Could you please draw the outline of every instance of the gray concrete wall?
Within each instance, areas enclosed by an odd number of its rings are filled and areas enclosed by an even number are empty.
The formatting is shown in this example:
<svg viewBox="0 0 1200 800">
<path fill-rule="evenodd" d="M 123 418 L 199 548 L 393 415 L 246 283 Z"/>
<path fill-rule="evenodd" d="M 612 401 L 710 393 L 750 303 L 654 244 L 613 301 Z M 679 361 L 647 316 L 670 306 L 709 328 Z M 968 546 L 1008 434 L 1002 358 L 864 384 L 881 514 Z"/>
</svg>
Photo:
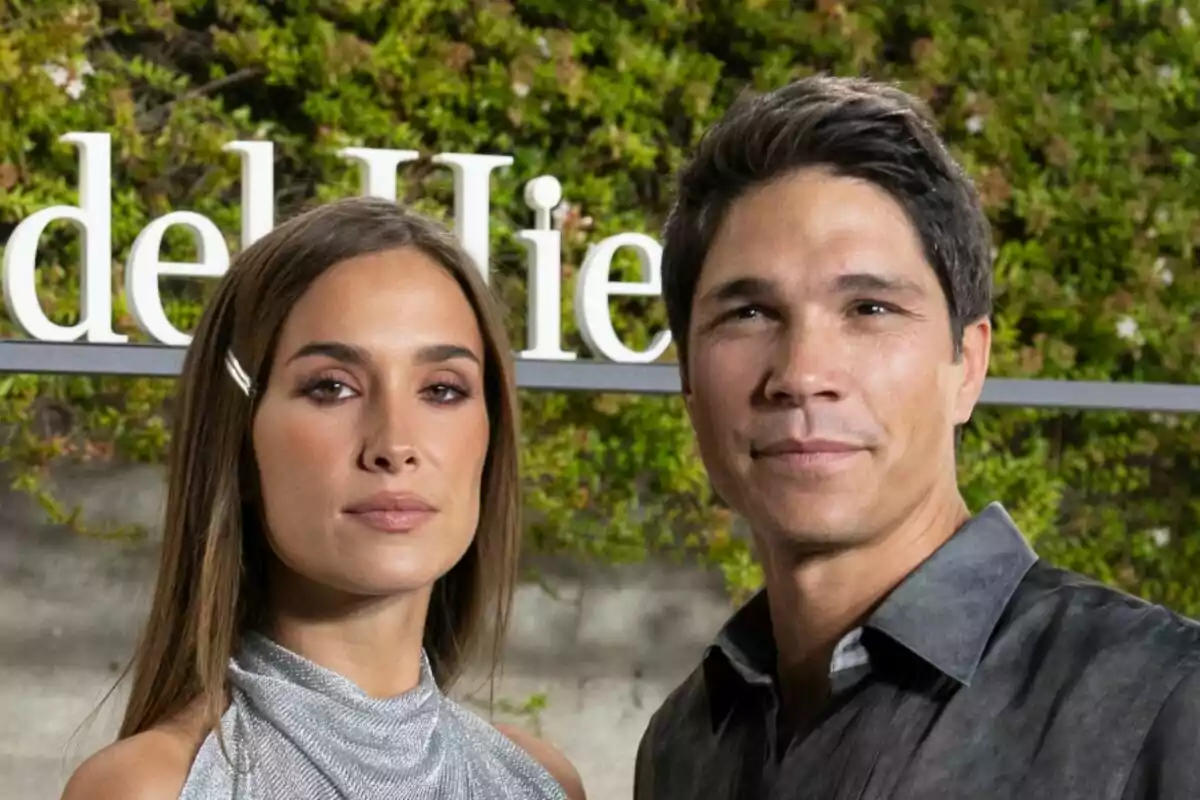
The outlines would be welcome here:
<svg viewBox="0 0 1200 800">
<path fill-rule="evenodd" d="M 119 691 L 89 720 L 130 655 L 146 607 L 158 555 L 155 540 L 132 543 L 89 538 L 45 523 L 27 497 L 0 492 L 0 800 L 56 798 L 74 765 L 112 739 L 124 695 Z M 560 747 L 578 767 L 592 800 L 618 800 L 631 796 L 633 759 L 644 725 L 665 696 L 694 666 L 701 651 L 730 610 L 717 577 L 697 570 L 654 564 L 618 568 L 541 561 L 535 565 L 551 591 L 529 584 L 519 590 L 497 698 L 518 705 L 534 694 L 545 693 L 548 705 L 535 721 L 542 735 Z M 60 495 L 82 504 L 89 522 L 134 522 L 153 527 L 161 512 L 161 472 L 155 467 L 139 467 L 71 473 L 60 480 Z M 460 695 L 470 703 L 481 682 L 469 677 L 462 683 Z"/>
</svg>

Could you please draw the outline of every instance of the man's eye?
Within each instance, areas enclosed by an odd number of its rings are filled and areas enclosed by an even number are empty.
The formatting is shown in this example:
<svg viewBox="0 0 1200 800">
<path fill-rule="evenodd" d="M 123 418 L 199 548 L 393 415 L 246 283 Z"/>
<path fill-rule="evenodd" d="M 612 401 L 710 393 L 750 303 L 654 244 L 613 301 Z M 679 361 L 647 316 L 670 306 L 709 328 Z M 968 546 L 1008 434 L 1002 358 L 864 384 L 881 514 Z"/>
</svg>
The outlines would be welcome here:
<svg viewBox="0 0 1200 800">
<path fill-rule="evenodd" d="M 738 320 L 750 320 L 757 319 L 764 316 L 765 312 L 761 306 L 753 304 L 740 306 L 729 311 L 726 316 L 727 319 Z"/>
<path fill-rule="evenodd" d="M 862 301 L 854 305 L 853 309 L 855 313 L 864 316 L 876 316 L 891 313 L 894 309 L 888 304 L 875 301 Z"/>
</svg>

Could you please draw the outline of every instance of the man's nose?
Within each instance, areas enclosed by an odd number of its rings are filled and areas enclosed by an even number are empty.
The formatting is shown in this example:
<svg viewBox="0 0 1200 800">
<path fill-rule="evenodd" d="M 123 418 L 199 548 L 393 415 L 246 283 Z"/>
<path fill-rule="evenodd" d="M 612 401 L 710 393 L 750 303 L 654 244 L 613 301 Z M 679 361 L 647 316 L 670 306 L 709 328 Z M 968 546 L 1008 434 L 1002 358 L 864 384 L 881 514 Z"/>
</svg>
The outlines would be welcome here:
<svg viewBox="0 0 1200 800">
<path fill-rule="evenodd" d="M 845 353 L 834 325 L 820 321 L 810 321 L 791 325 L 783 329 L 773 344 L 763 391 L 766 400 L 772 404 L 798 405 L 818 399 L 837 400 L 844 395 L 844 378 L 847 366 Z"/>
</svg>

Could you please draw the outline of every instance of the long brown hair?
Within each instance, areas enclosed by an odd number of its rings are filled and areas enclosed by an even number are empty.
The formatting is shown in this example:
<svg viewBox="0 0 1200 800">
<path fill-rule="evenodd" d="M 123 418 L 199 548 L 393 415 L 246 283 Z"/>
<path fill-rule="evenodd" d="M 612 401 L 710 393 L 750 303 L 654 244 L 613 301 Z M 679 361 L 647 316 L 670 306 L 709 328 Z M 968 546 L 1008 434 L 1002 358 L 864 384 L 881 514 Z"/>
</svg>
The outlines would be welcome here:
<svg viewBox="0 0 1200 800">
<path fill-rule="evenodd" d="M 263 611 L 267 546 L 257 497 L 258 477 L 249 435 L 261 388 L 249 400 L 225 369 L 226 354 L 233 353 L 257 388 L 267 381 L 281 329 L 296 302 L 327 269 L 353 257 L 404 247 L 415 248 L 439 263 L 457 280 L 476 314 L 485 348 L 485 397 L 490 423 L 490 439 L 484 468 L 478 529 L 466 555 L 434 585 L 424 632 L 424 646 L 439 684 L 444 688 L 455 680 L 476 648 L 490 637 L 491 669 L 498 661 L 516 577 L 520 530 L 517 412 L 510 349 L 500 309 L 471 258 L 443 225 L 383 200 L 356 197 L 320 206 L 280 226 L 237 255 L 205 308 L 187 355 L 180 383 L 168 463 L 168 492 L 160 563 L 151 612 L 131 664 L 132 684 L 119 739 L 147 730 L 200 699 L 209 725 L 215 726 L 228 701 L 226 669 L 244 631 Z"/>
</svg>

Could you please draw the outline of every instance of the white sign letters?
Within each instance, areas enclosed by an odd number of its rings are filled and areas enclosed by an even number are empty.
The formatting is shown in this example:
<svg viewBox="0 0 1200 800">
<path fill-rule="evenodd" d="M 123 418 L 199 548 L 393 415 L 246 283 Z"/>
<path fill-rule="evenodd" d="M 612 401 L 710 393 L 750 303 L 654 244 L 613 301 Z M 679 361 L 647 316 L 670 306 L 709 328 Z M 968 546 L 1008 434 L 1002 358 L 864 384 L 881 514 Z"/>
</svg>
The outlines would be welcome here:
<svg viewBox="0 0 1200 800">
<path fill-rule="evenodd" d="M 79 205 L 59 205 L 39 210 L 16 225 L 4 247 L 1 290 L 9 317 L 31 338 L 47 342 L 126 343 L 129 337 L 114 330 L 111 285 L 112 238 L 111 233 L 112 195 L 111 140 L 107 133 L 69 133 L 59 139 L 78 148 Z M 171 325 L 161 304 L 159 277 L 217 278 L 228 269 L 231 257 L 224 234 L 204 215 L 181 209 L 154 219 L 136 236 L 125 265 L 125 290 L 132 315 L 139 328 L 159 343 L 186 347 L 192 337 Z M 578 274 L 574 294 L 576 322 L 593 357 L 624 363 L 655 362 L 670 345 L 670 333 L 659 331 L 645 351 L 631 349 L 617 336 L 608 305 L 612 296 L 654 297 L 661 293 L 661 247 L 653 238 L 639 233 L 622 233 L 591 244 Z M 561 322 L 562 282 L 561 233 L 552 226 L 552 210 L 562 202 L 563 189 L 557 178 L 542 175 L 525 184 L 524 198 L 534 217 L 534 227 L 516 234 L 527 256 L 528 294 L 526 348 L 518 355 L 528 359 L 570 361 L 578 354 L 563 349 Z M 512 156 L 445 153 L 432 156 L 432 162 L 450 169 L 454 180 L 454 232 L 487 281 L 490 261 L 490 187 L 495 173 L 513 164 Z M 56 221 L 70 221 L 83 234 L 80 321 L 68 327 L 48 318 L 35 289 L 39 241 L 48 225 Z M 270 141 L 234 141 L 223 148 L 241 160 L 241 248 L 246 248 L 275 226 L 274 147 Z M 362 194 L 396 200 L 398 168 L 421 157 L 416 150 L 357 148 L 343 148 L 338 155 L 359 165 Z M 175 225 L 188 231 L 196 242 L 198 257 L 194 263 L 163 262 L 160 248 L 166 231 Z M 609 279 L 613 257 L 624 247 L 638 255 L 642 281 L 620 282 Z"/>
</svg>

